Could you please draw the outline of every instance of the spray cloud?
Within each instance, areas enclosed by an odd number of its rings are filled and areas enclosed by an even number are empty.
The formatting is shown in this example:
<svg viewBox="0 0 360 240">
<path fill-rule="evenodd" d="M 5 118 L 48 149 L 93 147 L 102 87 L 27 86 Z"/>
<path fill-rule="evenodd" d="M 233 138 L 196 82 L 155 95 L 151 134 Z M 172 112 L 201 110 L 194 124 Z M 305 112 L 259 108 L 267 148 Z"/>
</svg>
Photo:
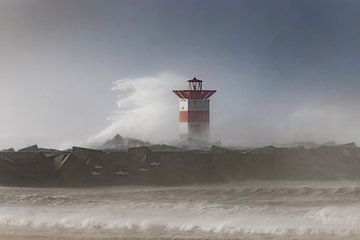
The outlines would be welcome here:
<svg viewBox="0 0 360 240">
<path fill-rule="evenodd" d="M 124 136 L 138 138 L 158 142 L 165 140 L 169 140 L 176 139 L 178 135 L 178 115 L 177 98 L 172 94 L 171 90 L 182 85 L 185 78 L 169 73 L 161 73 L 156 76 L 136 78 L 132 79 L 121 79 L 114 82 L 112 89 L 117 95 L 117 105 L 118 109 L 107 119 L 111 122 L 109 126 L 96 135 L 94 139 L 101 141 L 111 138 L 114 134 L 118 133 Z"/>
</svg>

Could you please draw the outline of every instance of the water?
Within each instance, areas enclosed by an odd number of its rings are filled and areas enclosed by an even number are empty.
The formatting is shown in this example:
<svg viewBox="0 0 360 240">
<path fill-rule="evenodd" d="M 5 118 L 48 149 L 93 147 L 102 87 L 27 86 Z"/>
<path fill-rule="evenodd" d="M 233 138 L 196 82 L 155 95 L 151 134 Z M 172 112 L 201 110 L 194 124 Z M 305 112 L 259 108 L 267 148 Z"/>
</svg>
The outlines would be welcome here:
<svg viewBox="0 0 360 240">
<path fill-rule="evenodd" d="M 73 189 L 0 188 L 0 239 L 122 239 L 132 238 L 163 239 L 185 238 L 202 239 L 360 239 L 360 182 L 247 182 L 227 185 L 208 185 L 181 187 L 125 187 Z"/>
</svg>

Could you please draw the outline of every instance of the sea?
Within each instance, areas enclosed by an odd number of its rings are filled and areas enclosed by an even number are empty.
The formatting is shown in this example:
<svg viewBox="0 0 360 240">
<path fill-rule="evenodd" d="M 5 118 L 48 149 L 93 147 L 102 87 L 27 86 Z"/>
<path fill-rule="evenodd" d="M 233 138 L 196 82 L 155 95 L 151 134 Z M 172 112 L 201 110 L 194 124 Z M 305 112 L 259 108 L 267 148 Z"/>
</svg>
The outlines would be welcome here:
<svg viewBox="0 0 360 240">
<path fill-rule="evenodd" d="M 236 239 L 257 240 L 290 239 L 295 240 L 310 239 L 325 240 L 340 239 L 360 239 L 360 182 L 342 181 L 326 181 L 320 182 L 304 181 L 300 182 L 274 181 L 247 181 L 249 182 L 232 183 L 217 185 L 200 185 L 161 187 L 157 186 L 129 186 L 82 188 L 32 188 L 0 187 L 0 239 L 18 240 L 23 239 L 57 240 L 94 239 Z"/>
</svg>

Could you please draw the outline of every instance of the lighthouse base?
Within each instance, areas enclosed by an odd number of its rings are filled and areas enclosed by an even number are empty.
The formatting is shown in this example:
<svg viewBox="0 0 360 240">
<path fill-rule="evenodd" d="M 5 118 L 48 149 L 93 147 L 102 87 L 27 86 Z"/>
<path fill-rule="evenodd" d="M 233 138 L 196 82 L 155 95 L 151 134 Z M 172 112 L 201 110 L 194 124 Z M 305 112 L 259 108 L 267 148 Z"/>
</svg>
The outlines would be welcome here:
<svg viewBox="0 0 360 240">
<path fill-rule="evenodd" d="M 180 125 L 180 141 L 185 141 L 194 140 L 204 142 L 208 142 L 209 140 L 209 123 L 207 122 L 197 123 L 199 122 L 192 123 L 194 122 L 182 122 Z"/>
</svg>

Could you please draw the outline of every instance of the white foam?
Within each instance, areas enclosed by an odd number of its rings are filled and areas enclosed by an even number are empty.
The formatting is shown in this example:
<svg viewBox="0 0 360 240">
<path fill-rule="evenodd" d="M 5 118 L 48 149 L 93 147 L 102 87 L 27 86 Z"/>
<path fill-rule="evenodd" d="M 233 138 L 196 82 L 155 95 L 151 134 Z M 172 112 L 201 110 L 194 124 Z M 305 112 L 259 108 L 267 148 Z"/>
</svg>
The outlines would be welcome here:
<svg viewBox="0 0 360 240">
<path fill-rule="evenodd" d="M 136 187 L 80 189 L 22 189 L 0 188 L 0 233 L 7 233 L 10 229 L 14 229 L 18 232 L 31 231 L 38 233 L 42 231 L 68 233 L 81 232 L 91 235 L 98 234 L 102 236 L 123 235 L 131 234 L 136 237 L 153 233 L 153 236 L 166 236 L 178 233 L 182 236 L 198 237 L 209 236 L 248 234 L 296 234 L 300 235 L 315 234 L 356 235 L 360 237 L 360 217 L 359 188 L 358 184 L 353 185 L 345 184 L 338 186 L 331 184 L 315 184 L 306 186 L 299 184 L 252 183 L 241 187 L 226 186 L 157 187 Z"/>
<path fill-rule="evenodd" d="M 112 232 L 133 231 L 150 231 L 155 229 L 162 232 L 180 231 L 190 233 L 204 232 L 214 234 L 262 234 L 316 234 L 320 233 L 335 234 L 360 234 L 360 205 L 303 208 L 265 206 L 261 207 L 238 206 L 226 207 L 220 205 L 202 204 L 147 204 L 120 203 L 103 206 L 66 206 L 59 208 L 47 206 L 26 207 L 28 206 L 0 207 L 0 226 L 35 228 L 64 228 L 70 230 L 108 230 Z"/>
</svg>

